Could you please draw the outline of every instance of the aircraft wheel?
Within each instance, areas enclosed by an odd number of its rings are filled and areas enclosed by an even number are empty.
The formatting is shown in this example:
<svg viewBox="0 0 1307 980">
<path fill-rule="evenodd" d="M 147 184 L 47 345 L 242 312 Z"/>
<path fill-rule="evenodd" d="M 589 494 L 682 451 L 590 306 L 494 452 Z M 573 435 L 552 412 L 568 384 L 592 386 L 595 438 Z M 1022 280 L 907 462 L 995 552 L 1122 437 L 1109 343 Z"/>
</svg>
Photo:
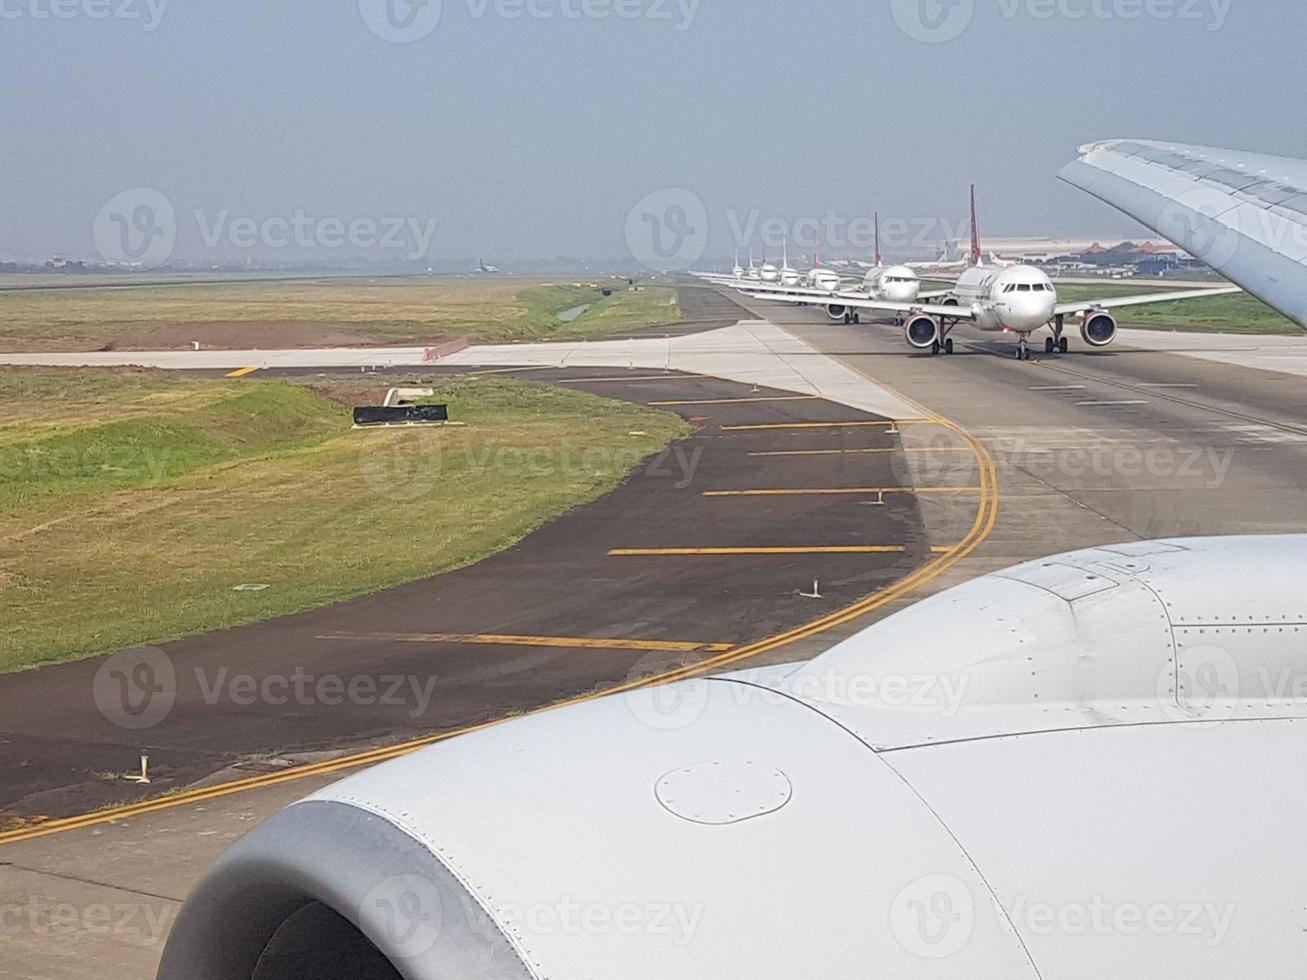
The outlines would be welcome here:
<svg viewBox="0 0 1307 980">
<path fill-rule="evenodd" d="M 1052 354 L 1054 351 L 1054 339 L 1050 337 L 1045 339 L 1045 350 L 1046 354 Z"/>
<path fill-rule="evenodd" d="M 931 355 L 937 355 L 940 353 L 941 347 L 940 343 L 937 341 L 933 341 L 931 347 Z"/>
<path fill-rule="evenodd" d="M 846 325 L 852 323 L 852 318 L 849 313 L 845 313 L 843 317 L 843 321 Z"/>
<path fill-rule="evenodd" d="M 1069 351 L 1069 342 L 1067 338 L 1064 337 L 1059 340 L 1058 346 L 1060 353 L 1065 354 Z"/>
<path fill-rule="evenodd" d="M 944 349 L 946 354 L 952 355 L 954 352 L 954 341 L 950 338 L 944 342 Z"/>
<path fill-rule="evenodd" d="M 854 313 L 852 318 L 854 323 L 856 324 L 860 323 L 860 313 Z"/>
</svg>

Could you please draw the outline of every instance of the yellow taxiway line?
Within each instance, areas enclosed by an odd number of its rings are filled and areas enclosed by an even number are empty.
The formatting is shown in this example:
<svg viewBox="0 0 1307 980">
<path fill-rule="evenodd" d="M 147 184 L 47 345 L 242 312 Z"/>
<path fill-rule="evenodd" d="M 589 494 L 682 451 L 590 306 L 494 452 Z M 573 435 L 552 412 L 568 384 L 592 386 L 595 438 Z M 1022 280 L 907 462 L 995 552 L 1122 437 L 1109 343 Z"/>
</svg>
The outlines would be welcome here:
<svg viewBox="0 0 1307 980">
<path fill-rule="evenodd" d="M 248 366 L 232 371 L 224 376 L 227 378 L 232 379 L 244 377 L 260 370 L 259 366 Z"/>
<path fill-rule="evenodd" d="M 895 428 L 900 425 L 919 424 L 941 424 L 934 419 L 915 419 L 880 421 L 852 421 L 777 423 L 754 424 L 721 426 L 722 431 L 746 431 L 841 428 L 860 427 Z"/>
<path fill-rule="evenodd" d="M 981 487 L 955 487 L 942 486 L 938 487 L 882 487 L 834 488 L 765 489 L 704 491 L 703 497 L 778 496 L 839 495 L 876 495 L 909 493 L 914 495 L 929 494 L 978 493 Z"/>
<path fill-rule="evenodd" d="M 948 447 L 893 447 L 871 448 L 802 450 L 749 452 L 748 457 L 794 457 L 897 453 L 923 453 L 972 452 L 971 447 L 963 445 Z"/>
<path fill-rule="evenodd" d="M 396 642 L 394 643 L 524 646 L 605 650 L 696 652 L 721 652 L 733 649 L 734 644 L 690 642 L 663 640 L 643 640 L 501 634 L 407 633 L 337 633 L 316 638 L 323 640 Z"/>
<path fill-rule="evenodd" d="M 699 405 L 720 405 L 769 402 L 786 402 L 820 400 L 819 396 L 803 395 L 794 395 L 790 396 L 763 396 L 692 400 L 673 400 L 648 402 L 649 406 L 660 407 L 688 406 Z"/>
<path fill-rule="evenodd" d="M 835 554 L 905 554 L 910 549 L 901 545 L 851 545 L 846 546 L 706 547 L 700 548 L 690 547 L 613 549 L 608 552 L 608 556 L 623 557 L 725 556 Z M 931 549 L 935 553 L 952 552 L 954 548 L 939 547 Z"/>
<path fill-rule="evenodd" d="M 633 382 L 656 381 L 674 381 L 688 379 L 705 378 L 705 375 L 672 373 L 673 374 L 635 376 L 625 377 L 593 377 L 566 379 L 559 380 L 555 383 L 564 384 Z"/>
<path fill-rule="evenodd" d="M 666 684 L 709 673 L 822 633 L 876 611 L 935 580 L 972 553 L 988 538 L 996 524 L 999 510 L 999 492 L 995 461 L 982 444 L 958 425 L 923 408 L 923 421 L 939 425 L 954 431 L 975 454 L 979 467 L 981 488 L 976 515 L 970 530 L 955 547 L 931 549 L 936 557 L 911 574 L 846 607 L 788 631 L 722 653 L 682 667 L 569 698 L 525 712 L 521 717 L 586 702 L 640 688 Z M 400 757 L 439 742 L 502 724 L 506 717 L 372 750 L 256 776 L 66 818 L 53 820 L 0 834 L 0 844 L 15 843 L 104 824 L 141 815 L 191 805 L 244 792 L 319 776 L 334 775 Z M 917 407 L 915 402 L 881 384 L 885 389 Z"/>
</svg>

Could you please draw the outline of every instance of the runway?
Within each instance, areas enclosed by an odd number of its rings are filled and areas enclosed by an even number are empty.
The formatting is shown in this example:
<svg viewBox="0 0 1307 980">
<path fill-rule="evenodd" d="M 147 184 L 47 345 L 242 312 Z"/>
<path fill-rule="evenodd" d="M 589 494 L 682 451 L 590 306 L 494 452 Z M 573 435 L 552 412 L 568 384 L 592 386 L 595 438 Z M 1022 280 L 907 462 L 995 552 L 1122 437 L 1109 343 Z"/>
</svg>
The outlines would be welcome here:
<svg viewBox="0 0 1307 980">
<path fill-rule="evenodd" d="M 777 304 L 745 300 L 747 306 L 851 369 L 892 385 L 897 391 L 958 422 L 987 447 L 998 468 L 1003 505 L 997 527 L 965 571 L 969 576 L 1057 551 L 1140 538 L 1307 530 L 1307 381 L 1299 376 L 1305 344 L 1296 338 L 1238 338 L 1125 331 L 1121 344 L 1091 352 L 1073 336 L 1071 353 L 1017 362 L 1010 340 L 959 326 L 954 333 L 958 354 L 934 357 L 913 352 L 892 323 L 835 324 L 820 311 L 779 309 Z M 963 479 L 966 459 L 943 471 L 941 458 L 909 456 L 922 480 Z M 907 430 L 905 448 L 930 442 Z M 922 505 L 928 529 L 935 523 L 928 499 Z M 1275 371 L 1249 365 L 1274 365 Z"/>
</svg>

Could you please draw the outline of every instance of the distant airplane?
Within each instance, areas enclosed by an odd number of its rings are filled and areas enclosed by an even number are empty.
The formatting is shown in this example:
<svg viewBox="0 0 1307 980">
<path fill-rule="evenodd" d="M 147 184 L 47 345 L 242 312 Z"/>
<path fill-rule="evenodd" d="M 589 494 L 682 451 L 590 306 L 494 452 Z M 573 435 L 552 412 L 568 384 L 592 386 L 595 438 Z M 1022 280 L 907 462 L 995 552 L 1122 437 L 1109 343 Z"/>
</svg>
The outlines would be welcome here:
<svg viewBox="0 0 1307 980">
<path fill-rule="evenodd" d="M 702 276 L 715 284 L 776 297 L 785 296 L 789 301 L 824 307 L 831 320 L 853 323 L 860 322 L 860 311 L 840 300 L 880 300 L 888 302 L 911 303 L 919 299 L 945 295 L 945 291 L 923 294 L 921 278 L 907 265 L 884 266 L 880 241 L 879 218 L 878 211 L 875 216 L 875 264 L 866 267 L 869 271 L 860 279 L 843 277 L 832 270 L 823 268 L 817 258 L 813 269 L 804 276 L 788 269 L 788 257 L 784 262 L 793 284 L 780 283 L 761 284 L 739 276 L 729 279 L 708 274 Z"/>
<path fill-rule="evenodd" d="M 1121 210 L 1167 238 L 1307 329 L 1307 161 L 1237 150 L 1142 140 L 1109 140 L 1082 146 L 1079 159 L 1060 171 L 1059 177 Z"/>
<path fill-rule="evenodd" d="M 475 271 L 480 274 L 498 274 L 502 271 L 499 267 L 488 265 L 483 260 L 479 260 L 477 269 Z"/>
<path fill-rule="evenodd" d="M 1070 344 L 1064 334 L 1065 317 L 1082 316 L 1080 332 L 1085 344 L 1099 349 L 1112 343 L 1117 335 L 1117 322 L 1108 309 L 1213 296 L 1242 292 L 1239 287 L 1212 287 L 1058 304 L 1056 288 L 1044 271 L 1023 265 L 999 268 L 986 264 L 980 242 L 974 184 L 971 189 L 972 226 L 971 263 L 939 304 L 892 302 L 876 299 L 857 299 L 841 296 L 840 301 L 852 310 L 886 311 L 904 317 L 905 338 L 911 347 L 936 353 L 953 353 L 952 329 L 964 319 L 986 332 L 1016 333 L 1018 339 L 1016 355 L 1020 360 L 1030 358 L 1029 335 L 1048 325 L 1053 335 L 1045 340 L 1045 353 L 1067 353 Z M 795 303 L 812 303 L 805 299 L 753 290 L 752 297 Z"/>
</svg>

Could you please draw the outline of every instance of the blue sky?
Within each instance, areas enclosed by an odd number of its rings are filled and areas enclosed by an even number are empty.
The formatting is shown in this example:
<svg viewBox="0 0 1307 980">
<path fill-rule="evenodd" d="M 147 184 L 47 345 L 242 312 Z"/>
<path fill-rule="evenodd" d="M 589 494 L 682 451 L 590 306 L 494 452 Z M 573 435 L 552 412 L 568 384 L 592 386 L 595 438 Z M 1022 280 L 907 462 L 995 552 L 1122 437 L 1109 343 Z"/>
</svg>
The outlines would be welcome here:
<svg viewBox="0 0 1307 980">
<path fill-rule="evenodd" d="M 170 0 L 0 0 L 0 79 L 5 137 L 0 143 L 0 257 L 93 256 L 96 215 L 113 195 L 137 187 L 160 191 L 177 210 L 176 258 L 207 258 L 267 251 L 267 222 L 301 213 L 312 220 L 437 222 L 431 239 L 404 232 L 434 259 L 477 255 L 499 263 L 558 255 L 619 256 L 629 251 L 624 229 L 635 202 L 663 188 L 686 188 L 702 201 L 709 225 L 708 255 L 729 254 L 735 237 L 729 217 L 853 219 L 875 208 L 906 223 L 963 218 L 967 182 L 981 185 L 984 230 L 991 235 L 1132 233 L 1135 225 L 1054 178 L 1081 143 L 1108 136 L 1158 137 L 1307 157 L 1300 56 L 1307 6 L 1284 0 L 946 0 L 707 0 L 443 0 L 438 10 L 400 0 Z M 240 216 L 260 226 L 255 247 L 230 232 Z M 934 23 L 950 36 L 921 39 Z"/>
</svg>

